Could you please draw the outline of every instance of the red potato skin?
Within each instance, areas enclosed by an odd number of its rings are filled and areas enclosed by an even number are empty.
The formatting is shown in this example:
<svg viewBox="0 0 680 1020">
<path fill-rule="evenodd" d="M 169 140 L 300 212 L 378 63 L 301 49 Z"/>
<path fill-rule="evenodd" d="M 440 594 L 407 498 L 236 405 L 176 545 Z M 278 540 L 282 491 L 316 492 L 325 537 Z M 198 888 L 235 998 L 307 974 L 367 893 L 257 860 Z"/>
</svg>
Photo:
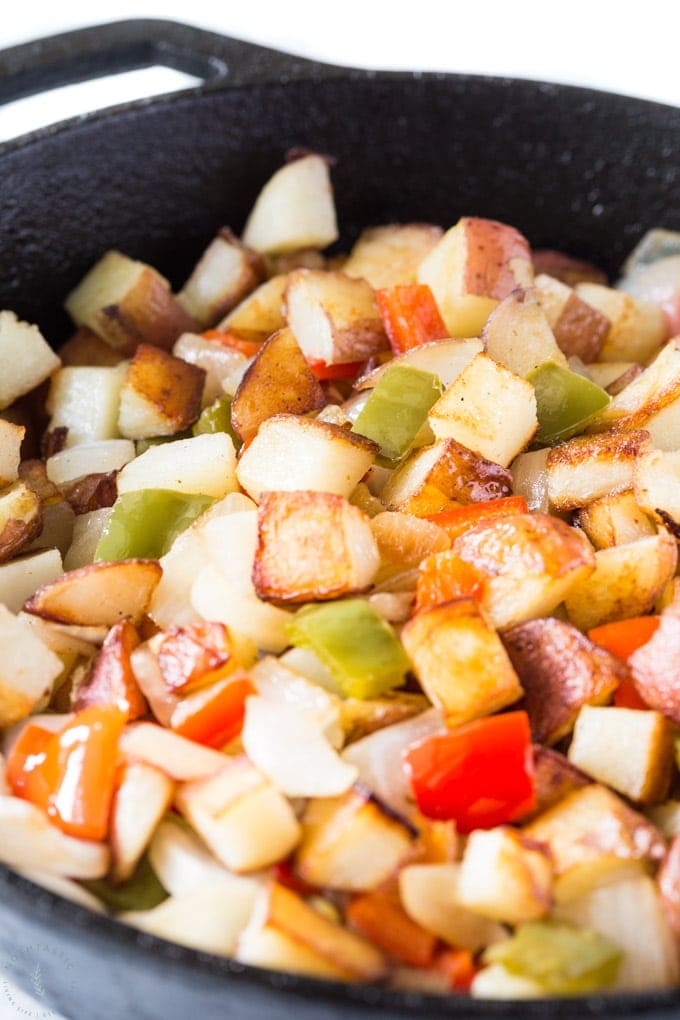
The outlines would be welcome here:
<svg viewBox="0 0 680 1020">
<path fill-rule="evenodd" d="M 675 608 L 661 614 L 658 627 L 650 639 L 629 657 L 628 662 L 637 691 L 649 707 L 662 713 L 680 726 L 680 610 Z"/>
<path fill-rule="evenodd" d="M 137 630 L 129 620 L 125 619 L 114 625 L 111 629 L 92 668 L 83 681 L 74 692 L 72 707 L 76 711 L 95 705 L 115 705 L 127 714 L 129 721 L 148 714 L 148 706 L 137 682 L 131 666 L 131 654 L 140 642 Z"/>
<path fill-rule="evenodd" d="M 676 940 L 680 943 L 680 834 L 672 841 L 659 871 L 658 880 L 661 897 L 665 913 Z"/>
<path fill-rule="evenodd" d="M 530 249 L 527 240 L 514 228 L 496 221 L 467 216 L 464 220 L 465 226 L 466 253 L 464 282 L 464 293 L 494 298 L 501 300 L 510 294 L 518 285 L 511 263 L 513 259 L 521 259 L 530 263 L 531 259 Z"/>
</svg>

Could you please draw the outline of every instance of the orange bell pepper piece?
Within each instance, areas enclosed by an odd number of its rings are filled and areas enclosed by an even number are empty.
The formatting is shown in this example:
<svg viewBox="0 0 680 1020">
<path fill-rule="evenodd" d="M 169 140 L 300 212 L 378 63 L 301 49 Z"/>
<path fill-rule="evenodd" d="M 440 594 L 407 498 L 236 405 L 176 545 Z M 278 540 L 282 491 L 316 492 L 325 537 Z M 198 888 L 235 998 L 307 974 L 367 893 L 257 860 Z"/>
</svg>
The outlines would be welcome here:
<svg viewBox="0 0 680 1020">
<path fill-rule="evenodd" d="M 437 955 L 434 962 L 434 969 L 443 972 L 447 977 L 452 991 L 469 991 L 472 982 L 478 969 L 475 964 L 472 952 L 464 949 L 446 949 Z"/>
<path fill-rule="evenodd" d="M 115 787 L 118 761 L 118 742 L 127 718 L 126 713 L 114 706 L 97 706 L 84 708 L 58 732 L 45 739 L 34 732 L 23 741 L 12 764 L 12 788 L 15 793 L 45 809 L 53 824 L 67 834 L 87 840 L 103 841 L 108 835 L 110 807 Z"/>
<path fill-rule="evenodd" d="M 245 715 L 247 697 L 258 693 L 256 687 L 248 677 L 241 677 L 229 677 L 186 696 L 174 710 L 171 721 L 171 728 L 178 734 L 198 743 L 218 749 L 224 747 L 241 732 Z"/>
<path fill-rule="evenodd" d="M 485 578 L 474 566 L 463 560 L 451 549 L 427 557 L 420 565 L 416 589 L 415 611 L 419 612 L 459 598 L 473 598 L 479 600 L 483 597 Z"/>
<path fill-rule="evenodd" d="M 470 504 L 441 511 L 437 513 L 426 515 L 425 519 L 429 520 L 443 528 L 449 536 L 452 543 L 458 535 L 473 527 L 477 524 L 490 519 L 528 513 L 528 506 L 523 496 L 510 496 L 487 501 Z"/>
<path fill-rule="evenodd" d="M 307 361 L 310 369 L 317 380 L 321 381 L 342 379 L 355 380 L 366 362 L 362 361 L 339 363 L 328 363 L 321 359 L 314 359 L 308 358 Z"/>
<path fill-rule="evenodd" d="M 432 962 L 437 944 L 437 938 L 412 920 L 402 908 L 397 893 L 384 889 L 373 891 L 353 897 L 347 909 L 346 917 L 352 926 L 376 945 L 390 955 L 408 965 L 418 967 L 428 967 Z"/>
<path fill-rule="evenodd" d="M 230 331 L 223 331 L 215 329 L 209 329 L 201 334 L 204 339 L 216 342 L 239 352 L 245 356 L 250 358 L 258 354 L 262 346 L 262 341 L 256 340 L 250 340 Z"/>
<path fill-rule="evenodd" d="M 46 811 L 48 806 L 50 791 L 41 767 L 45 760 L 45 750 L 53 736 L 53 732 L 34 723 L 28 723 L 24 728 L 14 744 L 6 762 L 6 774 L 7 782 L 14 795 L 30 801 Z"/>
<path fill-rule="evenodd" d="M 659 626 L 659 616 L 643 616 L 605 624 L 591 629 L 588 633 L 589 639 L 624 661 L 638 649 L 648 642 Z"/>
<path fill-rule="evenodd" d="M 395 354 L 399 354 L 428 342 L 447 338 L 449 333 L 440 313 L 430 287 L 425 284 L 401 285 L 376 290 L 376 299 L 387 337 Z"/>
</svg>

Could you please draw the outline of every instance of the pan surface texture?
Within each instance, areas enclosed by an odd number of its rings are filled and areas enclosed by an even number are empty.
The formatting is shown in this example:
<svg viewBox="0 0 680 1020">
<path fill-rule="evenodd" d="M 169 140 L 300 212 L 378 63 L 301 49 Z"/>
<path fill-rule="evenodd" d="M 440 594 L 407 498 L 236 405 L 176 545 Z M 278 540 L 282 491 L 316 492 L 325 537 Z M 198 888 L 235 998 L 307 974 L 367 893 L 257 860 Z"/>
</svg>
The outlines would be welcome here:
<svg viewBox="0 0 680 1020">
<path fill-rule="evenodd" d="M 118 70 L 160 63 L 194 72 L 207 80 L 197 89 L 90 115 L 0 146 L 0 305 L 37 324 L 56 347 L 70 329 L 61 305 L 64 296 L 106 249 L 115 248 L 152 264 L 179 286 L 218 227 L 229 224 L 238 233 L 260 188 L 291 147 L 305 147 L 334 156 L 333 179 L 344 248 L 366 225 L 425 220 L 448 227 L 464 214 L 496 218 L 519 228 L 535 247 L 553 247 L 593 261 L 613 274 L 644 231 L 657 225 L 680 231 L 680 110 L 611 94 L 525 81 L 449 75 L 379 74 L 326 67 L 168 22 L 120 22 L 0 52 L 0 101 Z M 42 1006 L 59 1010 L 71 1020 L 184 1020 L 188 1016 L 226 1020 L 349 1020 L 369 1017 L 548 1018 L 612 1017 L 663 1020 L 678 1016 L 680 992 L 524 1003 L 481 1002 L 335 984 L 259 970 L 170 944 L 85 911 L 0 866 L 0 1016 L 4 1015 L 2 971 L 35 993 L 36 964 L 40 965 Z"/>
</svg>

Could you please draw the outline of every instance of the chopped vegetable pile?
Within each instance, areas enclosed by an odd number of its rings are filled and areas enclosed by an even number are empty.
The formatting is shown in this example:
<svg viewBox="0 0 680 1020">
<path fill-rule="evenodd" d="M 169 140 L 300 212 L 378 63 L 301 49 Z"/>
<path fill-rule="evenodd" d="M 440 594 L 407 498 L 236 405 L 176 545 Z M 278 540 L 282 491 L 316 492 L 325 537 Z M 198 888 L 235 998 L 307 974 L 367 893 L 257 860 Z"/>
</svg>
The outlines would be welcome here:
<svg viewBox="0 0 680 1020">
<path fill-rule="evenodd" d="M 615 287 L 595 267 L 559 252 L 538 252 L 515 227 L 469 215 L 447 230 L 423 223 L 365 229 L 348 255 L 323 254 L 339 235 L 327 160 L 309 152 L 285 164 L 262 189 L 241 236 L 221 228 L 177 295 L 154 268 L 113 250 L 105 254 L 65 301 L 76 330 L 56 355 L 36 327 L 0 311 L 0 861 L 70 899 L 162 938 L 266 968 L 436 993 L 510 999 L 677 987 L 680 980 L 680 579 L 680 234 L 652 229 L 631 254 Z"/>
</svg>

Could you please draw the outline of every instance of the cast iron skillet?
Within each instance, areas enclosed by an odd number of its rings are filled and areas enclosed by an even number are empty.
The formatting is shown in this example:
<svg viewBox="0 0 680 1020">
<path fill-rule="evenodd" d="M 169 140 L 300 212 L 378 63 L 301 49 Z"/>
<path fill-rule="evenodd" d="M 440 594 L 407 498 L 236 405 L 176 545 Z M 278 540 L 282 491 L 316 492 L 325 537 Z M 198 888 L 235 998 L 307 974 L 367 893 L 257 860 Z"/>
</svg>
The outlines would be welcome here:
<svg viewBox="0 0 680 1020">
<path fill-rule="evenodd" d="M 64 295 L 106 248 L 115 247 L 155 265 L 178 285 L 218 226 L 228 224 L 238 231 L 257 192 L 290 146 L 305 146 L 338 157 L 333 174 L 344 245 L 366 224 L 423 219 L 449 226 L 463 213 L 502 219 L 523 231 L 535 246 L 556 247 L 595 261 L 613 273 L 644 230 L 655 225 L 680 230 L 680 110 L 618 96 L 557 85 L 470 76 L 372 73 L 325 66 L 166 21 L 130 21 L 67 34 L 0 52 L 0 103 L 68 82 L 159 63 L 204 77 L 202 87 L 77 119 L 0 146 L 0 304 L 39 324 L 55 345 L 69 329 L 60 307 Z M 365 1020 L 370 1013 L 388 1020 L 409 1016 L 536 1018 L 635 1017 L 658 1020 L 677 1016 L 680 992 L 540 1002 L 487 1003 L 328 983 L 250 968 L 144 935 L 73 905 L 0 866 L 0 1016 L 11 977 L 72 1020 L 177 1020 L 200 1016 L 201 1020 Z"/>
</svg>

